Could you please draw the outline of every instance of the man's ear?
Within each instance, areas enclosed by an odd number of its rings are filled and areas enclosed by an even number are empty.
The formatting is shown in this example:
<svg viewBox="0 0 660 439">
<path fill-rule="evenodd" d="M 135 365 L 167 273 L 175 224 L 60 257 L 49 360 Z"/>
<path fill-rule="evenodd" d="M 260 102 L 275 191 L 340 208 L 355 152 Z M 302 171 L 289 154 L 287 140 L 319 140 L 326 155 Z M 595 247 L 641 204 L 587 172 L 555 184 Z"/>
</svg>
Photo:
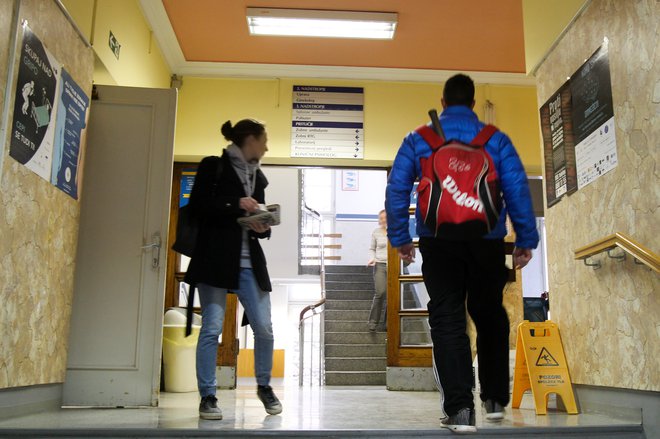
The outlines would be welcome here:
<svg viewBox="0 0 660 439">
<path fill-rule="evenodd" d="M 445 99 L 443 98 L 442 97 L 441 102 L 443 109 L 446 109 L 447 106 L 446 105 Z"/>
<path fill-rule="evenodd" d="M 471 104 L 470 109 L 474 109 L 474 107 L 476 102 L 474 99 Z"/>
</svg>

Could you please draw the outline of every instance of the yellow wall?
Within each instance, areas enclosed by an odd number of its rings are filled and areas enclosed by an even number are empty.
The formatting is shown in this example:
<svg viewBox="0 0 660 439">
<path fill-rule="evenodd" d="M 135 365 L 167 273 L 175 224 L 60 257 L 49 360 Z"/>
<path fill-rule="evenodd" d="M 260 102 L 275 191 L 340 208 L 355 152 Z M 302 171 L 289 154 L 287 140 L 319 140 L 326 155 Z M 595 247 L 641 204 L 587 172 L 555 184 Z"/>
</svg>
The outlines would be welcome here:
<svg viewBox="0 0 660 439">
<path fill-rule="evenodd" d="M 523 15 L 526 70 L 529 74 L 541 60 L 558 37 L 588 0 L 554 0 L 550 2 L 546 0 L 523 0 Z"/>
<path fill-rule="evenodd" d="M 264 159 L 265 163 L 298 165 L 373 166 L 387 166 L 391 164 L 402 139 L 409 131 L 428 120 L 427 109 L 441 107 L 442 84 L 369 81 L 278 79 L 269 80 L 185 77 L 179 95 L 175 149 L 175 159 L 182 161 L 196 161 L 204 156 L 217 154 L 227 143 L 220 134 L 220 126 L 226 120 L 236 121 L 249 116 L 266 122 L 269 138 L 269 151 Z M 347 160 L 295 159 L 290 157 L 292 90 L 294 85 L 307 85 L 361 86 L 365 88 L 365 145 L 364 160 Z M 501 130 L 510 135 L 519 151 L 529 173 L 540 175 L 542 157 L 539 150 L 538 112 L 535 87 L 490 86 L 477 86 L 475 111 L 483 117 L 483 104 L 486 98 L 490 99 L 496 106 L 496 122 Z"/>
<path fill-rule="evenodd" d="M 137 0 L 63 0 L 64 5 L 79 27 L 92 44 L 97 58 L 96 63 L 94 80 L 96 84 L 155 88 L 169 88 L 171 72 L 142 13 Z M 108 44 L 110 30 L 121 45 L 119 60 L 115 56 Z"/>
</svg>

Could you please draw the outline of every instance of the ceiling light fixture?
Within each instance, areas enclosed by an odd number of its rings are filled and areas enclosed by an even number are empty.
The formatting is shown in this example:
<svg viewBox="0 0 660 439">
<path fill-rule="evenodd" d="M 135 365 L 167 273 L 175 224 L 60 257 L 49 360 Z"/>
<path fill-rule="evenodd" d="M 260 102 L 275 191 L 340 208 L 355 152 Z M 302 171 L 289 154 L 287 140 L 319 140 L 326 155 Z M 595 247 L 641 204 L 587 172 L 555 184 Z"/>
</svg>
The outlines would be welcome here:
<svg viewBox="0 0 660 439">
<path fill-rule="evenodd" d="M 295 36 L 341 38 L 386 39 L 393 39 L 397 23 L 397 13 L 314 10 L 291 9 L 252 8 L 247 7 L 247 19 L 250 35 Z"/>
</svg>

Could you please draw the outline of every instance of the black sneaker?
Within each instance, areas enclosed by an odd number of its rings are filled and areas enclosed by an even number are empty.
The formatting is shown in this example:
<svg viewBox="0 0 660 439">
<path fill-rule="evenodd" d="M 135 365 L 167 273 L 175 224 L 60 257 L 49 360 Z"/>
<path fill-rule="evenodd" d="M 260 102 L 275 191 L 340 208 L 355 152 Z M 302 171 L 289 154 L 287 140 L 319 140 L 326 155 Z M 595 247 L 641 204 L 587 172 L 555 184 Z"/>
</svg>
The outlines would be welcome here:
<svg viewBox="0 0 660 439">
<path fill-rule="evenodd" d="M 265 409 L 268 414 L 273 415 L 280 414 L 282 411 L 282 405 L 279 400 L 275 395 L 271 386 L 263 386 L 259 385 L 257 391 L 258 397 L 264 405 Z"/>
<path fill-rule="evenodd" d="M 199 407 L 199 417 L 203 419 L 210 420 L 223 420 L 222 410 L 217 406 L 217 399 L 214 395 L 210 395 L 202 398 Z"/>
<path fill-rule="evenodd" d="M 500 404 L 494 400 L 488 399 L 482 403 L 486 413 L 486 419 L 490 421 L 501 421 L 504 416 L 504 407 Z"/>
<path fill-rule="evenodd" d="M 474 410 L 467 408 L 462 408 L 457 414 L 444 418 L 441 422 L 443 427 L 447 428 L 457 433 L 475 433 L 476 431 Z"/>
</svg>

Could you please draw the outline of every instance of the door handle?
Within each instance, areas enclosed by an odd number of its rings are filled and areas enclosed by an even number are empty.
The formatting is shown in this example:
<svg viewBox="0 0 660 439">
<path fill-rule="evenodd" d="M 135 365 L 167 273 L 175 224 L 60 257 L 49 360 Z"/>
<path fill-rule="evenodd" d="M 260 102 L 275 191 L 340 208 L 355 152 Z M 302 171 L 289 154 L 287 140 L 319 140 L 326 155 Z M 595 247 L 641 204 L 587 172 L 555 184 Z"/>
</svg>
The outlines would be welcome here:
<svg viewBox="0 0 660 439">
<path fill-rule="evenodd" d="M 152 242 L 148 244 L 141 247 L 143 250 L 150 249 L 152 250 L 152 268 L 157 269 L 159 266 L 160 260 L 161 238 L 159 232 L 155 232 L 152 236 Z"/>
</svg>

